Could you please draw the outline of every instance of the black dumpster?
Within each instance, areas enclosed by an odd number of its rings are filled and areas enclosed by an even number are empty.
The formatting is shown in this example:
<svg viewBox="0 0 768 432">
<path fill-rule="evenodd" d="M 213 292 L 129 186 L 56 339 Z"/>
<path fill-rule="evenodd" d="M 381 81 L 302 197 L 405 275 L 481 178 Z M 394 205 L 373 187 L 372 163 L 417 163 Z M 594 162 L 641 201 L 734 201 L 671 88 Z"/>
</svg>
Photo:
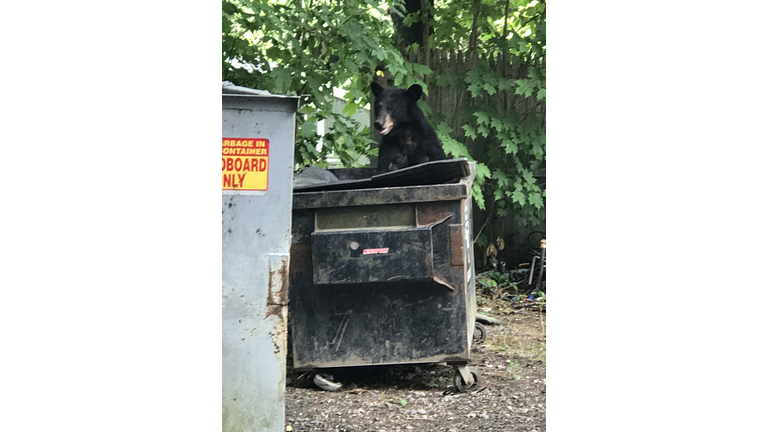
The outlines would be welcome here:
<svg viewBox="0 0 768 432">
<path fill-rule="evenodd" d="M 464 158 L 427 163 L 377 176 L 371 168 L 329 170 L 339 179 L 335 182 L 294 188 L 289 296 L 294 369 L 317 370 L 337 367 L 447 362 L 456 368 L 455 385 L 462 392 L 479 386 L 479 373 L 467 367 L 475 325 L 475 298 L 471 190 L 475 166 Z"/>
</svg>

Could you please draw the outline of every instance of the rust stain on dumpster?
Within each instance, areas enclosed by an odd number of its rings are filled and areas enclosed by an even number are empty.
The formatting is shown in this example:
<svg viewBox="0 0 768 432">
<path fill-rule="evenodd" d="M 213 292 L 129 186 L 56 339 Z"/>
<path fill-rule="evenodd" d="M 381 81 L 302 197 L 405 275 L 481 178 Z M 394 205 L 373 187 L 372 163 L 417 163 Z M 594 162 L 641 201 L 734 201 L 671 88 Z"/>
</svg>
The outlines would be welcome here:
<svg viewBox="0 0 768 432">
<path fill-rule="evenodd" d="M 462 231 L 462 225 L 455 224 L 453 225 L 449 225 L 450 233 L 450 240 L 451 262 L 451 266 L 463 266 L 465 261 L 464 238 Z"/>
<path fill-rule="evenodd" d="M 270 271 L 268 285 L 267 308 L 265 318 L 276 315 L 281 316 L 282 308 L 288 304 L 288 286 L 289 276 L 287 259 L 283 259 L 279 269 Z"/>
<path fill-rule="evenodd" d="M 417 206 L 416 209 L 417 226 L 421 227 L 435 224 L 445 220 L 448 216 L 452 215 L 445 210 L 445 205 L 440 203 L 422 203 Z"/>
<path fill-rule="evenodd" d="M 278 321 L 274 328 L 272 332 L 268 332 L 274 346 L 274 354 L 279 354 L 281 351 L 281 346 L 284 346 L 287 339 L 286 326 L 281 317 Z"/>
</svg>

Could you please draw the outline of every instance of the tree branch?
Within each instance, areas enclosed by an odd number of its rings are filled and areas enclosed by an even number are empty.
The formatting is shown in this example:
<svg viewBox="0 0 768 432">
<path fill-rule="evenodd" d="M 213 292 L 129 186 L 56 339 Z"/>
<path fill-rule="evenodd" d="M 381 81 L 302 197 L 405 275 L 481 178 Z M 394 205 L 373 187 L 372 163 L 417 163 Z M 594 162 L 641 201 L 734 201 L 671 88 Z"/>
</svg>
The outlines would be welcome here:
<svg viewBox="0 0 768 432">
<path fill-rule="evenodd" d="M 509 17 L 510 0 L 507 0 L 505 10 L 504 23 L 502 36 L 502 40 L 506 40 L 508 33 L 507 28 Z"/>
<path fill-rule="evenodd" d="M 337 26 L 329 30 L 323 37 L 317 45 L 317 49 L 321 49 L 326 38 L 338 29 L 342 27 L 347 21 L 356 16 L 360 13 L 354 14 L 348 17 Z M 301 95 L 306 87 L 307 86 L 310 75 L 314 73 L 318 69 L 314 66 L 307 75 L 304 83 L 300 90 L 299 89 L 298 95 Z M 315 59 L 318 58 L 318 54 L 316 51 Z"/>
</svg>

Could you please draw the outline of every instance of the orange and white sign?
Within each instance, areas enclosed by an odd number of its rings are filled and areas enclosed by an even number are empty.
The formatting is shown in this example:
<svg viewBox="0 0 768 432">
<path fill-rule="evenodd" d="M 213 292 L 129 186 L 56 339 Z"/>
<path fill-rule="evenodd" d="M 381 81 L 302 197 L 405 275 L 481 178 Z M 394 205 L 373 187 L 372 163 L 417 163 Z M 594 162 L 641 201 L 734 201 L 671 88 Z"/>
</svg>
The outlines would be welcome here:
<svg viewBox="0 0 768 432">
<path fill-rule="evenodd" d="M 266 191 L 268 187 L 269 147 L 269 140 L 261 138 L 222 138 L 222 190 L 261 191 Z"/>
</svg>

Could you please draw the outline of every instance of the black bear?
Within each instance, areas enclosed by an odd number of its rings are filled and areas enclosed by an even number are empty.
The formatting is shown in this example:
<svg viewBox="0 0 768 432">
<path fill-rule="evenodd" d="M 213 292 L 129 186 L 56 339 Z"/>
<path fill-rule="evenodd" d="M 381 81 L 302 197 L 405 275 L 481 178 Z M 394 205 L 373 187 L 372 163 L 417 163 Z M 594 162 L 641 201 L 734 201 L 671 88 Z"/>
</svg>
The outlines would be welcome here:
<svg viewBox="0 0 768 432">
<path fill-rule="evenodd" d="M 418 85 L 413 85 L 406 90 L 397 88 L 384 89 L 378 82 L 372 82 L 371 87 L 375 100 L 374 109 L 375 118 L 374 126 L 380 131 L 382 138 L 379 147 L 378 162 L 376 172 L 381 173 L 391 171 L 430 161 L 446 159 L 444 151 L 435 131 L 429 124 L 417 104 L 422 94 L 422 87 Z"/>
</svg>

